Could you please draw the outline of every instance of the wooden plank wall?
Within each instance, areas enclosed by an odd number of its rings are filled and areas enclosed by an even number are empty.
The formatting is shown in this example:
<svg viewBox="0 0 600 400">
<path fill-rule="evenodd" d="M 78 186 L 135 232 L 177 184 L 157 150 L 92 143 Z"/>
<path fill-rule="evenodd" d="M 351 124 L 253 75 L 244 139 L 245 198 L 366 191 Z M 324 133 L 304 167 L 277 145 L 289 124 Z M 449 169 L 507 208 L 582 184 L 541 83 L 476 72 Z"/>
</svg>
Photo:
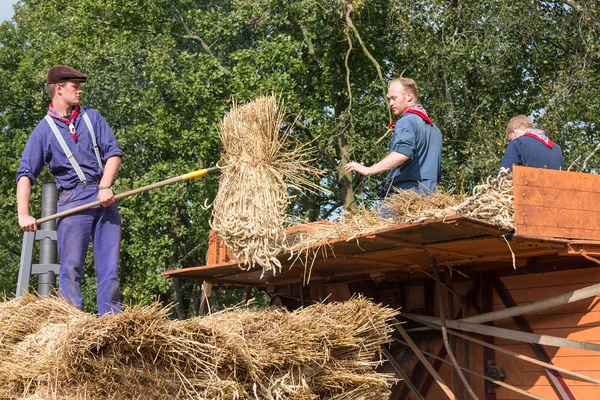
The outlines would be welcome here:
<svg viewBox="0 0 600 400">
<path fill-rule="evenodd" d="M 600 296 L 590 299 L 531 314 L 526 317 L 535 333 L 593 342 L 600 342 Z M 501 278 L 516 302 L 520 304 L 543 299 L 600 282 L 600 267 L 505 277 Z M 546 376 L 542 367 L 496 352 L 496 364 L 504 369 L 507 383 L 553 400 L 557 397 Z M 600 354 L 582 350 L 566 349 L 544 346 L 554 364 L 600 379 Z M 577 399 L 594 399 L 600 397 L 600 386 L 563 376 Z M 502 339 L 495 339 L 495 344 L 531 357 L 536 357 L 528 344 Z M 528 399 L 521 395 L 500 387 L 497 391 L 497 400 Z M 518 330 L 512 319 L 497 321 L 494 326 Z M 498 296 L 494 292 L 494 311 L 505 308 Z"/>
<path fill-rule="evenodd" d="M 515 219 L 516 233 L 522 235 L 578 239 L 600 240 L 600 218 L 598 218 L 598 204 L 600 204 L 600 175 L 515 166 L 513 170 Z"/>
</svg>

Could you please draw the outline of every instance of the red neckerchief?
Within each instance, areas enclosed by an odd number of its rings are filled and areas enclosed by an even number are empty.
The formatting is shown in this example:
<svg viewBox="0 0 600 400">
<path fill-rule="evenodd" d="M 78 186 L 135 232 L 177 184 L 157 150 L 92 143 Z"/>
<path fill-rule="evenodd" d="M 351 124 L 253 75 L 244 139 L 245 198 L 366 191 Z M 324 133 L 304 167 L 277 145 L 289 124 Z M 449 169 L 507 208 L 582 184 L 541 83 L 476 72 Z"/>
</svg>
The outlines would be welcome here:
<svg viewBox="0 0 600 400">
<path fill-rule="evenodd" d="M 552 149 L 554 144 L 546 135 L 544 131 L 543 130 L 535 129 L 529 129 L 521 136 L 527 136 L 532 137 L 540 141 L 545 144 L 548 148 Z"/>
<path fill-rule="evenodd" d="M 54 108 L 52 102 L 51 102 L 49 106 L 48 115 L 53 118 L 57 119 L 67 124 L 69 128 L 70 133 L 74 141 L 76 141 L 76 134 L 75 127 L 73 123 L 76 118 L 80 113 L 80 106 L 78 105 L 73 108 L 70 118 L 65 118 L 58 113 Z"/>
<path fill-rule="evenodd" d="M 434 125 L 430 118 L 428 116 L 426 111 L 422 105 L 421 104 L 417 104 L 407 108 L 402 114 L 403 115 L 407 113 L 411 113 L 415 114 L 419 116 L 426 122 L 432 126 Z"/>
</svg>

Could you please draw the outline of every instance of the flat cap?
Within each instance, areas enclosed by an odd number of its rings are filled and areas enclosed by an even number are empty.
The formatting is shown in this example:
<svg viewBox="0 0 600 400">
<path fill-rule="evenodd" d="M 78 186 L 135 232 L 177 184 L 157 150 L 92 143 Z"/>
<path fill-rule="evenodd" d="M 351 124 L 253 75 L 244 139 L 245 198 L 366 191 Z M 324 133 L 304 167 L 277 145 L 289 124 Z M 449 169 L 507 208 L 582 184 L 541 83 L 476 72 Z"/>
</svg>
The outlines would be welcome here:
<svg viewBox="0 0 600 400">
<path fill-rule="evenodd" d="M 48 72 L 47 77 L 47 84 L 54 84 L 69 81 L 86 81 L 87 77 L 80 72 L 68 66 L 62 65 L 52 67 Z"/>
</svg>

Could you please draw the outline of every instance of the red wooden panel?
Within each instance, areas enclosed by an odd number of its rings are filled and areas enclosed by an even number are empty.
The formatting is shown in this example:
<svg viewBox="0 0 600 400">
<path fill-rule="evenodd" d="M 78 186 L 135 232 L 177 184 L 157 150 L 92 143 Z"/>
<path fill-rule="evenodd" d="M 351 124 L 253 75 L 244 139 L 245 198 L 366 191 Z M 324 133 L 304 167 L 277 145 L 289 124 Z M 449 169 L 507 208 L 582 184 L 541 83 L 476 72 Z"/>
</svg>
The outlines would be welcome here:
<svg viewBox="0 0 600 400">
<path fill-rule="evenodd" d="M 517 234 L 545 237 L 600 240 L 600 221 L 597 217 L 597 206 L 600 200 L 600 175 L 522 167 L 514 167 L 513 172 L 515 204 L 515 230 Z"/>
</svg>

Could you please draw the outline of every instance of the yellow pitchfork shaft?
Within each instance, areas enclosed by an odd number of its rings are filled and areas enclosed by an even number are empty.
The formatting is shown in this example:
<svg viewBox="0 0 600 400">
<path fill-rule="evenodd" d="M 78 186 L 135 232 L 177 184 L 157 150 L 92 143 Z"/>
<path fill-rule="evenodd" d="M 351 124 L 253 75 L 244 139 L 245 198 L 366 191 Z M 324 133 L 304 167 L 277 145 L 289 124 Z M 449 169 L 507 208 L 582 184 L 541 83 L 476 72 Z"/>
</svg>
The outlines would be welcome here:
<svg viewBox="0 0 600 400">
<path fill-rule="evenodd" d="M 117 200 L 154 189 L 189 179 L 198 179 L 210 172 L 216 171 L 220 169 L 219 167 L 212 167 L 200 170 L 199 170 L 168 179 L 115 195 L 115 199 Z M 76 213 L 89 208 L 100 205 L 99 201 L 89 203 L 67 210 L 35 220 L 38 225 L 45 222 L 58 218 Z"/>
</svg>

